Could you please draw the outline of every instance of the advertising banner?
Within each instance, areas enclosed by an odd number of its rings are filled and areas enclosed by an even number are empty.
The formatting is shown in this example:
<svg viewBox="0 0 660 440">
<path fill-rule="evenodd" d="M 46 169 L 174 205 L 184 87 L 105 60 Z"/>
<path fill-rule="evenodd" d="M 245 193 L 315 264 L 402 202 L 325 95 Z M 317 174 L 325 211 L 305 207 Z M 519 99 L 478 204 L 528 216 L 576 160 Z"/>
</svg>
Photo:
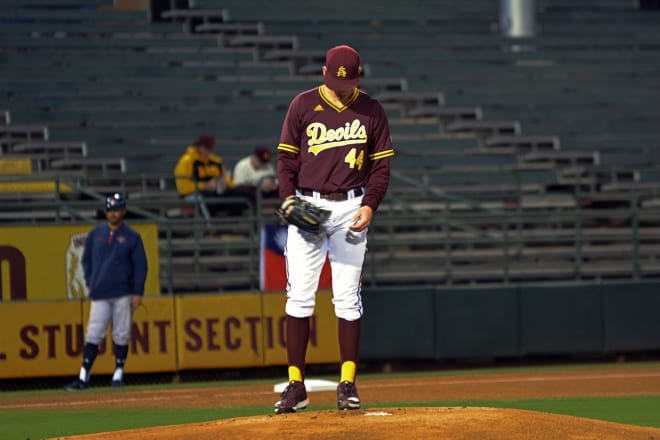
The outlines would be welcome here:
<svg viewBox="0 0 660 440">
<path fill-rule="evenodd" d="M 263 362 L 263 354 L 261 294 L 243 294 L 199 295 L 180 296 L 176 298 L 177 333 L 179 364 L 180 369 L 195 369 L 227 367 L 261 366 Z"/>
<path fill-rule="evenodd" d="M 56 226 L 22 227 L 0 227 L 0 301 L 54 299 L 81 299 L 86 297 L 87 292 L 81 262 L 86 237 L 94 225 L 56 225 Z M 131 226 L 142 236 L 148 261 L 148 271 L 145 289 L 147 295 L 160 295 L 159 272 L 158 236 L 156 224 L 136 224 Z"/>
<path fill-rule="evenodd" d="M 0 378 L 36 377 L 66 375 L 77 375 L 81 364 L 83 332 L 81 321 L 81 301 L 47 301 L 25 302 L 0 302 L 0 321 L 2 328 L 0 332 Z"/>
<path fill-rule="evenodd" d="M 126 373 L 160 372 L 176 371 L 177 364 L 176 355 L 176 327 L 174 315 L 174 297 L 145 297 L 141 306 L 134 311 L 131 338 L 126 366 Z M 99 352 L 93 368 L 94 374 L 111 374 L 115 369 L 114 346 L 112 341 L 110 325 L 106 334 L 105 342 L 99 346 Z M 89 318 L 90 300 L 85 300 L 82 307 L 83 321 L 86 327 Z M 78 364 L 82 360 L 79 355 Z"/>
<path fill-rule="evenodd" d="M 285 293 L 238 293 L 199 295 L 145 297 L 142 305 L 134 313 L 131 339 L 125 373 L 172 372 L 188 369 L 255 367 L 287 364 L 286 349 Z M 0 303 L 0 378 L 75 376 L 79 372 L 90 305 L 90 300 L 56 300 L 50 301 L 17 301 Z M 337 324 L 329 291 L 318 292 L 315 313 L 311 319 L 311 329 L 307 357 L 308 364 L 338 362 Z M 110 326 L 93 367 L 92 374 L 111 374 L 114 369 L 114 350 Z"/>
<path fill-rule="evenodd" d="M 41 377 L 67 375 L 76 376 L 80 369 L 85 330 L 89 312 L 89 301 L 62 301 L 5 302 L 0 304 L 0 378 L 29 377 Z M 135 312 L 126 368 L 127 373 L 176 371 L 176 344 L 173 297 L 147 297 Z M 114 357 L 113 346 L 109 329 L 104 343 L 99 346 L 99 354 L 93 366 L 93 374 L 111 374 L 114 370 Z"/>
<path fill-rule="evenodd" d="M 286 295 L 282 293 L 252 294 L 245 293 L 230 295 L 189 295 L 177 297 L 176 302 L 177 311 L 179 368 L 217 368 L 274 365 L 286 365 L 285 308 Z M 316 312 L 312 318 L 312 328 L 307 357 L 309 363 L 337 362 L 339 358 L 336 320 L 329 292 L 318 293 Z"/>
</svg>

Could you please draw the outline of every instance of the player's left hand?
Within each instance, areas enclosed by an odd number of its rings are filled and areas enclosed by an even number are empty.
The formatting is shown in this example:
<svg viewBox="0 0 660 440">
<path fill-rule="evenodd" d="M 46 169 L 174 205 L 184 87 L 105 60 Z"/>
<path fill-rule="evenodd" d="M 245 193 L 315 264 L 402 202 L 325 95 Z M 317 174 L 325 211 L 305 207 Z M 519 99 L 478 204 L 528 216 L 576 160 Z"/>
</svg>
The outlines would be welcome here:
<svg viewBox="0 0 660 440">
<path fill-rule="evenodd" d="M 360 207 L 352 219 L 353 223 L 349 228 L 351 230 L 356 232 L 360 232 L 366 229 L 369 225 L 372 219 L 373 215 L 373 211 L 371 207 L 365 205 Z"/>
<path fill-rule="evenodd" d="M 133 310 L 135 310 L 141 305 L 142 301 L 142 296 L 140 295 L 133 295 L 132 300 L 132 304 Z"/>
<path fill-rule="evenodd" d="M 331 211 L 319 207 L 308 201 L 298 197 L 287 197 L 276 211 L 276 215 L 280 218 L 283 223 L 287 223 L 296 227 L 301 230 L 309 233 L 318 234 L 322 229 L 322 225 L 327 221 L 331 214 Z"/>
</svg>

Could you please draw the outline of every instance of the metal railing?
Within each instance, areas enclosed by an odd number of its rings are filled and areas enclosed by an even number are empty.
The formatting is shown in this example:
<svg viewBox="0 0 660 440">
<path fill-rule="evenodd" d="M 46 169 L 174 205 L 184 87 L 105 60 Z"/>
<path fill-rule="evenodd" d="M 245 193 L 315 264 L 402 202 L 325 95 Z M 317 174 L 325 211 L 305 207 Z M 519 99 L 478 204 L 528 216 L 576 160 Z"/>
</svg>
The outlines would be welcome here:
<svg viewBox="0 0 660 440">
<path fill-rule="evenodd" d="M 393 173 L 390 191 L 373 221 L 363 276 L 365 285 L 378 286 L 419 284 L 447 285 L 488 283 L 505 284 L 554 280 L 576 281 L 587 280 L 660 278 L 660 191 L 631 192 L 618 197 L 618 206 L 595 208 L 583 204 L 593 194 L 577 192 L 567 195 L 573 202 L 567 205 L 526 208 L 519 204 L 493 208 L 493 199 L 476 200 L 445 193 L 410 176 Z M 246 209 L 240 216 L 222 215 L 206 219 L 200 214 L 198 201 L 185 201 L 177 197 L 163 196 L 167 191 L 157 186 L 141 193 L 140 197 L 132 198 L 129 185 L 120 181 L 117 186 L 128 191 L 128 222 L 150 222 L 158 225 L 162 293 L 177 293 L 191 291 L 234 291 L 259 289 L 260 271 L 260 232 L 264 225 L 278 222 L 273 212 L 280 200 L 258 197 L 254 201 L 241 198 L 203 200 L 206 204 L 221 205 L 243 203 Z M 24 194 L 14 199 L 6 193 L 0 211 L 0 225 L 93 224 L 101 220 L 103 194 L 89 189 L 94 182 L 58 177 L 53 195 L 30 199 Z M 149 185 L 133 185 L 136 194 Z M 510 198 L 522 197 L 513 193 Z"/>
</svg>

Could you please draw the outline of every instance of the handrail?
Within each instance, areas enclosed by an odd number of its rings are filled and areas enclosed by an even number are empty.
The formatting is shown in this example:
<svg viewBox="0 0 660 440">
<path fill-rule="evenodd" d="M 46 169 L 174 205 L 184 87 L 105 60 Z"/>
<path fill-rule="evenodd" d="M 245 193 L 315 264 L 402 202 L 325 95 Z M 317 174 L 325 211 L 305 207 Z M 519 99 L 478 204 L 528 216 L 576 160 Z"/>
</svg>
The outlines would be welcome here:
<svg viewBox="0 0 660 440">
<path fill-rule="evenodd" d="M 486 212 L 500 213 L 501 211 L 491 209 L 486 207 L 474 200 L 459 196 L 449 194 L 441 190 L 427 185 L 423 182 L 415 179 L 397 171 L 391 170 L 391 176 L 396 180 L 405 183 L 436 197 L 441 200 L 464 203 L 472 208 Z"/>
<path fill-rule="evenodd" d="M 616 268 L 613 276 L 641 279 L 660 275 L 660 239 L 660 207 L 643 206 L 641 202 L 651 197 L 660 199 L 660 191 L 652 190 L 631 192 L 618 198 L 625 202 L 621 207 L 596 209 L 580 203 L 595 194 L 580 192 L 578 187 L 571 196 L 572 204 L 551 209 L 529 210 L 519 204 L 511 209 L 493 209 L 474 200 L 426 186 L 419 179 L 393 172 L 393 190 L 383 202 L 384 212 L 375 217 L 372 227 L 364 279 L 370 285 L 395 285 L 405 279 L 429 276 L 427 283 L 455 284 L 491 278 L 505 284 L 524 280 L 529 269 L 531 279 L 572 279 L 577 281 L 607 276 L 608 267 Z M 163 199 L 159 190 L 153 190 L 154 197 L 147 191 L 128 205 L 135 218 L 130 221 L 157 223 L 160 232 L 161 280 L 163 293 L 175 293 L 184 287 L 183 276 L 208 280 L 205 284 L 222 286 L 225 273 L 241 285 L 240 289 L 257 289 L 259 285 L 260 244 L 259 235 L 264 225 L 278 222 L 272 212 L 279 204 L 279 198 L 265 199 L 258 191 L 254 200 L 229 197 L 205 201 L 210 204 L 245 203 L 247 213 L 240 217 L 216 217 L 207 222 L 198 212 L 198 204 L 175 197 Z M 104 196 L 84 178 L 56 177 L 53 198 L 3 202 L 3 211 L 13 210 L 27 212 L 50 208 L 58 218 L 46 221 L 60 223 L 65 221 L 89 223 L 98 221 L 88 210 L 98 211 Z M 424 216 L 410 208 L 418 201 L 431 202 Z M 184 206 L 193 207 L 189 214 L 173 218 L 168 212 Z M 119 178 L 116 182 L 120 187 L 129 188 L 128 180 Z M 415 189 L 415 195 L 407 197 L 405 185 Z M 23 224 L 38 224 L 43 221 L 37 217 Z M 557 271 L 545 277 L 544 270 L 553 268 Z M 389 266 L 387 262 L 393 258 L 398 266 Z M 188 255 L 184 264 L 177 255 Z M 455 204 L 463 204 L 465 209 L 454 209 Z M 31 176 L 13 180 L 36 180 Z M 484 272 L 471 275 L 470 269 Z"/>
<path fill-rule="evenodd" d="M 59 201 L 61 194 L 58 187 L 63 183 L 67 184 L 74 188 L 79 192 L 104 204 L 106 196 L 97 192 L 88 189 L 82 186 L 77 182 L 68 179 L 64 177 L 59 177 L 56 179 L 57 183 L 57 191 L 58 201 Z M 129 203 L 127 207 L 127 211 L 144 217 L 155 222 L 165 222 L 168 220 L 161 216 L 154 215 L 153 213 L 134 207 Z"/>
</svg>

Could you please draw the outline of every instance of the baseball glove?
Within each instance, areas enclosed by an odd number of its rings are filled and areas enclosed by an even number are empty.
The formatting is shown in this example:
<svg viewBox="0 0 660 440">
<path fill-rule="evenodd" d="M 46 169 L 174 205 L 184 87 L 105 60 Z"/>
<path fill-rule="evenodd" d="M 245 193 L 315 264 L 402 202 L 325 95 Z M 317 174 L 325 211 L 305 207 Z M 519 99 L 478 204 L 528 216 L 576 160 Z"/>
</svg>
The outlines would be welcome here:
<svg viewBox="0 0 660 440">
<path fill-rule="evenodd" d="M 285 223 L 293 225 L 304 231 L 312 233 L 319 233 L 324 222 L 330 217 L 331 211 L 319 207 L 309 202 L 298 197 L 285 200 L 276 211 L 279 218 Z"/>
</svg>

